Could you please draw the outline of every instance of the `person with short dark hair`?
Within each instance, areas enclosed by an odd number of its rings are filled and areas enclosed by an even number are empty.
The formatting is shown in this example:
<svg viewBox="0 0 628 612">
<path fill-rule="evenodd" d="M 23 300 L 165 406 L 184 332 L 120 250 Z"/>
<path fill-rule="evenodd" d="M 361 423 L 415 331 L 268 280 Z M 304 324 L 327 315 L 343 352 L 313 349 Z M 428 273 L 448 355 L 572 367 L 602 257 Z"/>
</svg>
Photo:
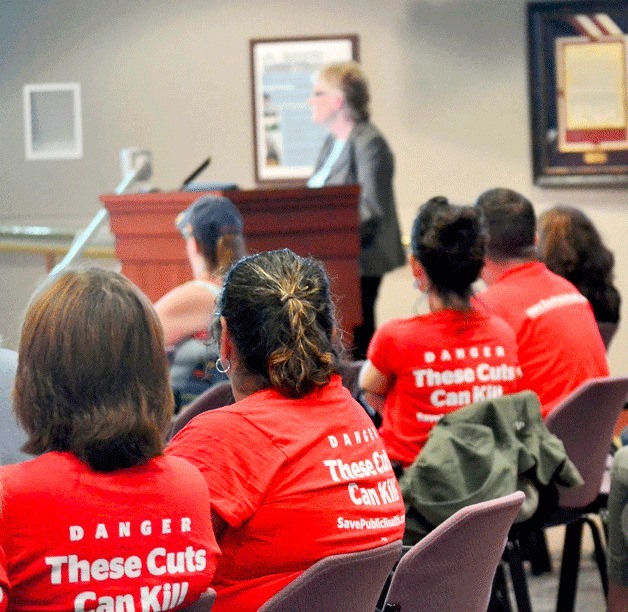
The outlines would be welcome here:
<svg viewBox="0 0 628 612">
<path fill-rule="evenodd" d="M 354 330 L 354 358 L 363 360 L 370 339 L 375 329 L 375 302 L 383 275 L 405 263 L 405 253 L 402 246 L 393 188 L 394 161 L 392 152 L 383 136 L 369 120 L 369 88 L 366 76 L 357 62 L 342 62 L 325 65 L 319 72 L 309 101 L 313 121 L 324 128 L 329 134 L 323 145 L 315 165 L 314 173 L 307 183 L 311 188 L 330 185 L 359 184 L 361 188 L 359 206 L 361 251 L 360 256 L 360 274 L 363 323 Z"/>
<path fill-rule="evenodd" d="M 477 205 L 483 212 L 487 225 L 489 237 L 487 247 L 487 258 L 491 261 L 506 261 L 512 259 L 536 259 L 535 241 L 536 237 L 536 218 L 532 204 L 528 199 L 514 191 L 507 189 L 498 188 L 486 192 L 478 198 Z M 488 272 L 485 266 L 483 274 Z"/>
<path fill-rule="evenodd" d="M 38 458 L 15 465 L 0 467 L 2 506 L 0 520 L 0 585 L 7 589 L 10 611 L 94 609 L 119 600 L 129 609 L 139 609 L 150 598 L 168 602 L 169 609 L 179 609 L 196 600 L 210 583 L 219 553 L 208 517 L 210 498 L 201 474 L 185 461 L 163 456 L 163 439 L 173 413 L 161 325 L 149 301 L 129 280 L 115 273 L 95 268 L 65 272 L 49 281 L 32 297 L 22 329 L 14 393 L 14 410 L 28 437 L 23 449 Z"/>
<path fill-rule="evenodd" d="M 537 259 L 535 243 L 536 237 L 536 219 L 533 207 L 529 200 L 517 192 L 502 187 L 486 191 L 477 198 L 476 206 L 483 212 L 488 224 L 489 236 L 486 263 L 481 277 L 489 287 L 477 297 L 479 302 L 509 323 L 515 332 L 519 348 L 519 361 L 523 372 L 522 389 L 530 389 L 539 396 L 544 417 L 565 397 L 588 379 L 609 375 L 604 346 L 589 302 L 570 282 L 550 271 L 545 264 Z"/>
<path fill-rule="evenodd" d="M 610 342 L 619 322 L 621 297 L 613 282 L 614 255 L 604 244 L 599 233 L 590 219 L 578 208 L 562 205 L 553 207 L 542 214 L 539 218 L 538 236 L 539 256 L 551 271 L 569 280 L 589 300 L 606 346 Z M 610 335 L 605 337 L 606 329 Z"/>
<path fill-rule="evenodd" d="M 212 516 L 222 555 L 212 587 L 218 592 L 215 610 L 255 610 L 312 564 L 329 555 L 366 550 L 402 537 L 404 525 L 404 506 L 392 468 L 376 429 L 362 407 L 353 399 L 336 372 L 340 349 L 339 332 L 329 291 L 329 282 L 321 263 L 284 249 L 250 256 L 235 264 L 225 278 L 215 333 L 220 338 L 220 367 L 228 373 L 236 403 L 195 416 L 170 442 L 166 453 L 185 458 L 202 470 L 212 495 Z"/>
<path fill-rule="evenodd" d="M 383 413 L 383 420 L 380 431 L 390 458 L 404 468 L 412 463 L 423 447 L 432 428 L 442 416 L 469 404 L 518 391 L 519 372 L 514 334 L 507 324 L 497 317 L 477 310 L 471 305 L 472 287 L 483 267 L 486 244 L 486 231 L 481 213 L 472 207 L 451 205 L 443 196 L 430 199 L 420 209 L 412 228 L 410 264 L 418 289 L 428 295 L 430 314 L 389 321 L 375 332 L 368 350 L 368 357 L 361 374 L 360 383 L 368 402 Z"/>
</svg>

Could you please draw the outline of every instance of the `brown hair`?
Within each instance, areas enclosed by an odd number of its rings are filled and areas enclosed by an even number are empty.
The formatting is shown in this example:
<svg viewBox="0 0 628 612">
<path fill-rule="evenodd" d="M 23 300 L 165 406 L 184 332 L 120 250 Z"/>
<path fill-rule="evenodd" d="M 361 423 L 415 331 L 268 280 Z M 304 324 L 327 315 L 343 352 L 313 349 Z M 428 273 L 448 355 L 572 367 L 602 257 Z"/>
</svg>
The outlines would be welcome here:
<svg viewBox="0 0 628 612">
<path fill-rule="evenodd" d="M 104 472 L 140 464 L 162 453 L 164 434 L 172 416 L 173 404 L 161 325 L 147 297 L 125 277 L 117 273 L 96 268 L 65 272 L 44 285 L 33 297 L 27 311 L 22 329 L 14 393 L 14 408 L 19 421 L 29 436 L 22 450 L 36 455 L 49 451 L 70 451 L 96 470 Z"/>
<path fill-rule="evenodd" d="M 246 254 L 244 238 L 242 234 L 227 234 L 219 237 L 217 241 L 211 244 L 207 244 L 195 237 L 199 251 L 205 260 L 208 270 L 223 276 L 229 268 Z"/>
<path fill-rule="evenodd" d="M 314 259 L 301 257 L 287 249 L 262 253 L 244 258 L 234 265 L 225 278 L 218 313 L 225 318 L 230 335 L 242 359 L 247 373 L 259 377 L 262 387 L 270 386 L 289 397 L 300 397 L 327 383 L 337 366 L 340 347 L 336 342 L 336 323 L 334 307 L 330 297 L 329 282 L 322 265 Z"/>
<path fill-rule="evenodd" d="M 539 241 L 538 245 L 539 255 L 549 269 L 573 283 L 590 302 L 598 321 L 617 322 L 619 318 L 620 296 L 613 284 L 614 255 L 603 243 L 600 235 L 590 219 L 579 209 L 568 206 L 554 206 L 539 217 Z"/>
<path fill-rule="evenodd" d="M 318 76 L 328 84 L 342 91 L 353 121 L 364 121 L 369 119 L 369 110 L 368 106 L 370 98 L 368 82 L 359 64 L 354 61 L 328 64 L 321 69 Z"/>
</svg>

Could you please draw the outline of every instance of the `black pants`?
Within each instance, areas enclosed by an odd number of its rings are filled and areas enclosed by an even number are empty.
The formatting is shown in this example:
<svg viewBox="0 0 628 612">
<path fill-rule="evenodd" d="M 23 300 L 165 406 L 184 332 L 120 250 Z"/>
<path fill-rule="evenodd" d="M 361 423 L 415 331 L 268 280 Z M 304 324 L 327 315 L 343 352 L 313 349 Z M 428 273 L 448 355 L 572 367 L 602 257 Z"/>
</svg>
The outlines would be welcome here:
<svg viewBox="0 0 628 612">
<path fill-rule="evenodd" d="M 354 359 L 365 359 L 368 346 L 375 330 L 375 304 L 380 284 L 382 280 L 382 276 L 360 276 L 361 300 L 363 319 L 363 323 L 354 329 L 354 344 L 353 355 Z"/>
</svg>

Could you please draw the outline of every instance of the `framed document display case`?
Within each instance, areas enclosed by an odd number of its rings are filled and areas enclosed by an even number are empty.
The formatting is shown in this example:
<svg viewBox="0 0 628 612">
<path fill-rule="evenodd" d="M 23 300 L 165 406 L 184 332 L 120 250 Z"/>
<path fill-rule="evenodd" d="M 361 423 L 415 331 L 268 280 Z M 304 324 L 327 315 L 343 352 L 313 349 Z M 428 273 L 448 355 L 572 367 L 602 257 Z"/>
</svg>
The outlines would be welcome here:
<svg viewBox="0 0 628 612">
<path fill-rule="evenodd" d="M 528 53 L 533 172 L 535 182 L 542 186 L 615 186 L 628 184 L 628 4 L 624 0 L 550 1 L 536 0 L 528 3 Z"/>
</svg>

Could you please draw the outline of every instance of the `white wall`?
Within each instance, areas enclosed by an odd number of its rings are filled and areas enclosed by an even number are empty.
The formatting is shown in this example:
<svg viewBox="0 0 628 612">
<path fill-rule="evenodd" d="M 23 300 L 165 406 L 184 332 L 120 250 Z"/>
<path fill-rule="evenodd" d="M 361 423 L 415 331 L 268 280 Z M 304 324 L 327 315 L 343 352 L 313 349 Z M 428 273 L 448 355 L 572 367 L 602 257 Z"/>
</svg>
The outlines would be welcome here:
<svg viewBox="0 0 628 612">
<path fill-rule="evenodd" d="M 403 229 L 407 233 L 418 204 L 439 193 L 457 202 L 470 202 L 483 190 L 497 186 L 513 187 L 531 198 L 540 211 L 553 203 L 578 204 L 594 221 L 617 258 L 617 286 L 625 298 L 620 329 L 609 354 L 613 373 L 625 373 L 628 348 L 628 255 L 625 238 L 627 191 L 619 189 L 539 189 L 531 181 L 524 0 L 344 0 L 268 0 L 256 3 L 239 0 L 148 0 L 139 2 L 66 0 L 22 0 L 0 4 L 0 206 L 0 225 L 33 223 L 64 226 L 85 224 L 98 209 L 97 194 L 113 190 L 119 179 L 118 150 L 129 145 L 150 148 L 154 157 L 154 184 L 164 189 L 175 187 L 208 154 L 214 159 L 205 180 L 233 181 L 245 188 L 254 186 L 250 92 L 249 40 L 253 38 L 355 33 L 359 35 L 362 62 L 372 83 L 372 117 L 388 138 L 397 160 L 396 188 Z M 79 81 L 82 87 L 85 155 L 80 161 L 24 161 L 21 90 L 26 82 Z M 41 274 L 13 256 L 0 256 L 0 331 L 10 346 L 15 343 L 20 304 Z M 407 268 L 388 276 L 378 308 L 379 321 L 411 313 L 416 297 Z"/>
</svg>

